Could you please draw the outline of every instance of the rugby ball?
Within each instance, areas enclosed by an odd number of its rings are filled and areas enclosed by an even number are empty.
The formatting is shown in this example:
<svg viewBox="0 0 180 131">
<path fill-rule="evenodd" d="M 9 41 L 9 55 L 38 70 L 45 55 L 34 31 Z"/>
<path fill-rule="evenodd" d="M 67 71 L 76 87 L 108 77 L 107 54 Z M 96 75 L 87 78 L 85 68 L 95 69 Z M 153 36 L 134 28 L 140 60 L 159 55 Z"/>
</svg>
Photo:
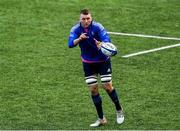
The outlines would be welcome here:
<svg viewBox="0 0 180 131">
<path fill-rule="evenodd" d="M 109 42 L 101 42 L 101 47 L 100 48 L 103 54 L 110 57 L 113 56 L 115 56 L 117 54 L 117 50 L 116 46 Z"/>
</svg>

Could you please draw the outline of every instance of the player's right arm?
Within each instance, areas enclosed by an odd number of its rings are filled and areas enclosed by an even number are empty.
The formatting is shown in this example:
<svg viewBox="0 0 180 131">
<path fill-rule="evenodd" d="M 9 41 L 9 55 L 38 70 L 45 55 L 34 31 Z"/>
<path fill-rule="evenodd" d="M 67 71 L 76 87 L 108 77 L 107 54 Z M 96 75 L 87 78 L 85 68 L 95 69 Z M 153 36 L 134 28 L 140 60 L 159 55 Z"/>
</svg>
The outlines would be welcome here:
<svg viewBox="0 0 180 131">
<path fill-rule="evenodd" d="M 78 36 L 74 29 L 72 28 L 70 32 L 69 38 L 68 41 L 68 47 L 71 48 L 75 47 L 79 42 L 81 40 L 78 40 Z M 74 42 L 75 41 L 77 42 Z"/>
<path fill-rule="evenodd" d="M 79 42 L 90 37 L 86 36 L 87 33 L 82 33 L 78 38 L 73 41 L 74 45 L 80 44 L 79 43 Z"/>
<path fill-rule="evenodd" d="M 71 30 L 68 43 L 69 48 L 72 48 L 79 44 L 81 40 L 82 42 L 83 39 L 87 39 L 89 37 L 85 35 L 87 34 L 86 33 L 82 33 L 78 38 L 78 35 L 75 31 Z"/>
</svg>

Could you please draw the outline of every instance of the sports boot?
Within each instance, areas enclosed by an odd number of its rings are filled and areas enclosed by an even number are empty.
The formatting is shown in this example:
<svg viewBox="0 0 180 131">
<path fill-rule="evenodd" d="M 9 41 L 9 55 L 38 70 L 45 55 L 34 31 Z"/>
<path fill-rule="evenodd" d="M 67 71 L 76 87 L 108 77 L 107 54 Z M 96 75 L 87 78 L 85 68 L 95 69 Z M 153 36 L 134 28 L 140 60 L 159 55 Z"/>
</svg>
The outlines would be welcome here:
<svg viewBox="0 0 180 131">
<path fill-rule="evenodd" d="M 117 122 L 118 124 L 122 124 L 124 121 L 124 114 L 122 110 L 118 111 L 117 112 Z"/>
<path fill-rule="evenodd" d="M 92 124 L 90 124 L 90 127 L 98 127 L 98 126 L 107 124 L 107 119 L 105 117 L 102 119 L 98 118 L 96 122 Z"/>
</svg>

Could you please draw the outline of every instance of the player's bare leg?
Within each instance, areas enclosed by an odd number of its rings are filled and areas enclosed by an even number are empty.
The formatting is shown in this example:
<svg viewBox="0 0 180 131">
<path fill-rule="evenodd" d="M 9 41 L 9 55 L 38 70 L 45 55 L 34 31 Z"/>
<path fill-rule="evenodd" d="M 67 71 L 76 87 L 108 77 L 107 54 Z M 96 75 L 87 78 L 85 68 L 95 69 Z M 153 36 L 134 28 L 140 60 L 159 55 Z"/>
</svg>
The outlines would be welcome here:
<svg viewBox="0 0 180 131">
<path fill-rule="evenodd" d="M 107 82 L 103 84 L 103 86 L 106 91 L 109 95 L 111 99 L 115 105 L 116 109 L 117 113 L 116 111 L 117 117 L 117 122 L 118 124 L 122 124 L 124 121 L 124 117 L 123 110 L 119 102 L 119 100 L 115 89 L 113 88 L 112 83 L 113 82 Z"/>
<path fill-rule="evenodd" d="M 97 127 L 101 125 L 105 125 L 107 122 L 106 118 L 104 116 L 102 107 L 102 103 L 101 98 L 99 94 L 98 88 L 98 84 L 92 84 L 94 85 L 90 85 L 89 87 L 91 94 L 94 105 L 95 105 L 98 116 L 98 118 L 95 123 L 93 123 L 89 126 L 93 127 Z"/>
</svg>

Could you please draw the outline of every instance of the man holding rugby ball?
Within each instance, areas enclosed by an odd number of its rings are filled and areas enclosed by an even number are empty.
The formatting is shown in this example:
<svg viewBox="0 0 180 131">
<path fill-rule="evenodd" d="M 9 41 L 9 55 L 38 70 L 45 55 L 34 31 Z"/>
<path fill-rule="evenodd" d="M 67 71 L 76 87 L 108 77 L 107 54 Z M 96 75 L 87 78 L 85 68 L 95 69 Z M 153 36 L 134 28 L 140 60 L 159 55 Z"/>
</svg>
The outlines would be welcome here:
<svg viewBox="0 0 180 131">
<path fill-rule="evenodd" d="M 72 48 L 78 45 L 80 45 L 79 46 L 81 50 L 81 57 L 83 65 L 85 80 L 89 88 L 91 93 L 91 97 L 94 104 L 95 105 L 98 116 L 98 118 L 95 123 L 90 124 L 91 127 L 97 127 L 101 125 L 105 125 L 107 123 L 107 119 L 105 117 L 104 112 L 103 114 L 102 102 L 99 91 L 98 90 L 98 83 L 97 79 L 99 74 L 100 78 L 100 79 L 104 89 L 105 89 L 115 106 L 116 112 L 116 120 L 118 124 L 122 124 L 124 120 L 124 116 L 122 107 L 120 104 L 118 96 L 115 89 L 113 88 L 112 84 L 112 80 L 111 73 L 112 73 L 110 57 L 104 54 L 101 50 L 101 42 L 106 43 L 111 43 L 111 42 L 110 38 L 105 29 L 101 24 L 92 20 L 91 12 L 87 9 L 82 9 L 80 12 L 80 20 L 77 24 L 72 27 L 70 33 L 68 41 L 68 44 L 69 48 Z"/>
</svg>

